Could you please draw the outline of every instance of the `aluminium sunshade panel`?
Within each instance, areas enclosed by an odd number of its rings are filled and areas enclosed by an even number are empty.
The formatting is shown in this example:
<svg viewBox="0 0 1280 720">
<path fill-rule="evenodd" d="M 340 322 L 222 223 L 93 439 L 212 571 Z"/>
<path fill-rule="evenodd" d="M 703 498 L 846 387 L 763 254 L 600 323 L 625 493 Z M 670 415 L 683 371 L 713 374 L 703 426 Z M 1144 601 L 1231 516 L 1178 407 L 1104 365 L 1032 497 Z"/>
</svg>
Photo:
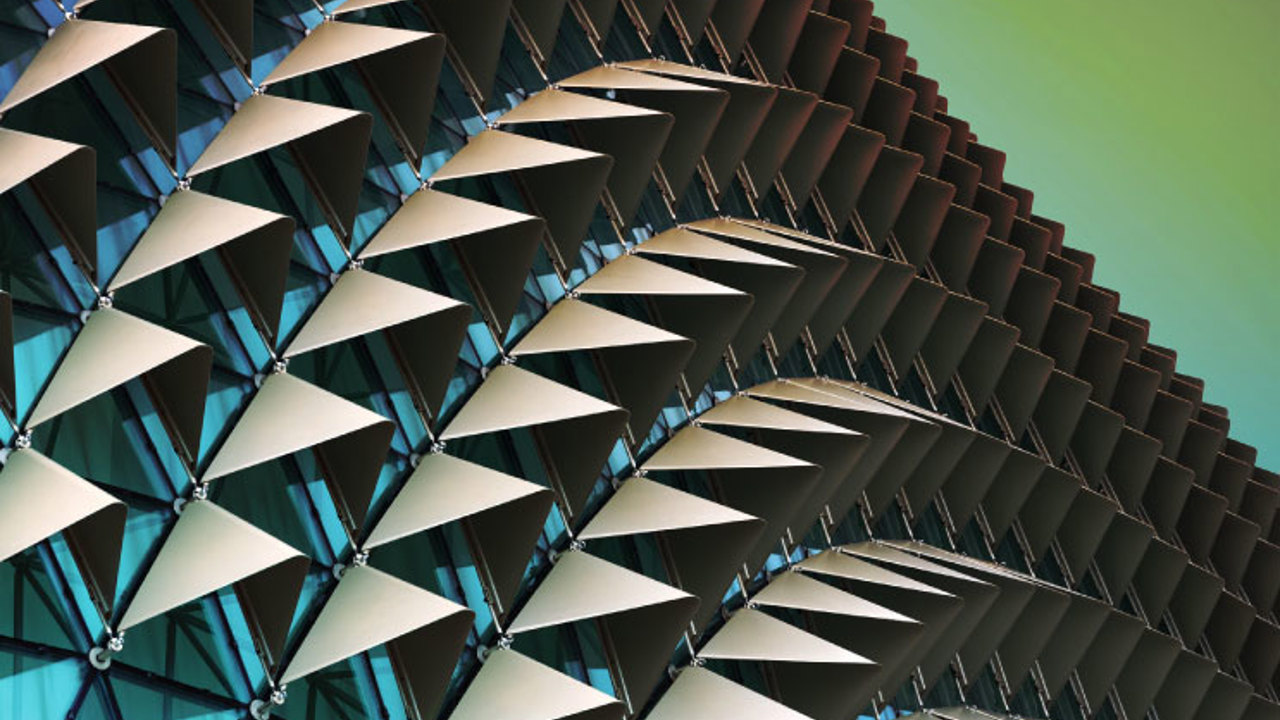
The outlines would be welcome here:
<svg viewBox="0 0 1280 720">
<path fill-rule="evenodd" d="M 901 139 L 902 146 L 906 149 L 919 153 L 925 159 L 920 173 L 931 181 L 941 184 L 943 182 L 934 179 L 939 175 L 951 129 L 946 125 L 916 111 L 912 111 L 909 115 L 906 128 Z M 918 93 L 915 97 L 916 108 L 920 105 L 921 99 Z"/>
<path fill-rule="evenodd" d="M 606 184 L 614 203 L 622 225 L 630 225 L 659 157 L 668 140 L 674 121 L 670 114 L 552 88 L 548 88 L 534 95 L 497 119 L 496 126 L 517 128 L 548 123 L 561 123 L 567 125 L 575 142 L 587 149 L 611 156 L 615 160 Z"/>
<path fill-rule="evenodd" d="M 511 174 L 531 206 L 529 210 L 545 219 L 552 246 L 563 268 L 573 267 L 613 164 L 610 156 L 494 129 L 489 129 L 469 138 L 467 144 L 429 177 L 435 185 L 476 177 Z"/>
<path fill-rule="evenodd" d="M 801 268 L 804 273 L 803 280 L 771 327 L 770 332 L 779 355 L 784 357 L 819 308 L 827 302 L 847 267 L 847 262 L 835 248 L 821 247 L 818 242 L 805 243 L 763 231 L 744 223 L 720 219 L 698 220 L 685 226 L 698 232 L 724 238 L 733 243 Z"/>
<path fill-rule="evenodd" d="M 185 502 L 177 519 L 145 573 L 116 627 L 121 632 L 229 585 L 235 586 L 237 599 L 247 619 L 255 646 L 269 673 L 276 670 L 310 563 L 307 556 L 207 500 Z"/>
<path fill-rule="evenodd" d="M 217 446 L 200 477 L 206 482 L 307 449 L 314 451 L 341 519 L 352 531 L 363 524 L 395 428 L 392 422 L 373 412 L 286 373 L 278 372 L 267 375 L 222 442 Z M 310 418 L 308 423 L 297 423 L 297 417 Z"/>
<path fill-rule="evenodd" d="M 796 145 L 820 102 L 816 95 L 796 89 L 778 87 L 778 93 L 743 160 L 743 164 L 757 197 L 764 197 Z"/>
<path fill-rule="evenodd" d="M 947 297 L 947 292 L 944 286 L 918 276 L 913 278 L 884 324 L 880 334 L 890 362 L 902 375 L 910 368 L 940 314 Z"/>
<path fill-rule="evenodd" d="M 449 716 L 450 720 L 487 720 L 498 717 L 526 720 L 615 720 L 624 715 L 625 709 L 615 698 L 510 649 L 495 649 L 484 658 L 482 666 Z"/>
<path fill-rule="evenodd" d="M 511 357 L 519 357 L 578 351 L 589 352 L 597 359 L 604 372 L 609 399 L 628 411 L 628 422 L 635 437 L 643 436 L 673 390 L 695 347 L 693 340 L 595 306 L 582 300 L 569 297 L 558 302 L 511 350 Z"/>
<path fill-rule="evenodd" d="M 475 614 L 466 608 L 370 567 L 354 566 L 345 570 L 284 666 L 278 674 L 279 682 L 286 683 L 299 679 L 378 645 L 385 644 L 408 716 L 431 716 L 438 711 Z"/>
<path fill-rule="evenodd" d="M 873 678 L 877 665 L 868 659 L 756 609 L 742 607 L 697 652 L 701 659 L 763 663 L 772 681 L 778 701 L 816 720 L 835 720 L 846 717 L 860 709 L 864 701 L 862 688 Z"/>
<path fill-rule="evenodd" d="M 647 717 L 653 720 L 709 720 L 725 712 L 740 720 L 813 720 L 778 702 L 723 677 L 708 669 L 691 665 L 680 670 L 673 683 L 664 693 Z"/>
<path fill-rule="evenodd" d="M 353 63 L 385 125 L 409 162 L 416 166 L 420 164 L 427 139 L 436 93 L 436 85 L 447 42 L 443 35 L 327 19 L 308 31 L 303 40 L 286 55 L 262 81 L 262 86 L 270 86 L 349 63 Z M 406 67 L 415 68 L 411 76 L 403 72 Z"/>
<path fill-rule="evenodd" d="M 511 11 L 512 22 L 522 29 L 522 36 L 537 62 L 545 68 L 553 55 L 555 49 L 562 17 L 567 5 L 567 0 L 513 0 Z"/>
<path fill-rule="evenodd" d="M 787 72 L 797 87 L 820 94 L 824 92 L 846 41 L 852 29 L 847 21 L 819 11 L 815 8 L 808 13 L 794 52 L 789 62 Z"/>
<path fill-rule="evenodd" d="M 862 363 L 871 351 L 876 339 L 916 275 L 915 266 L 885 256 L 880 268 L 855 307 L 853 313 L 844 321 L 844 328 L 855 362 Z"/>
<path fill-rule="evenodd" d="M 875 690 L 882 687 L 891 670 L 897 667 L 923 640 L 924 624 L 891 608 L 869 601 L 799 572 L 785 572 L 775 576 L 753 596 L 751 601 L 754 606 L 803 612 L 806 617 L 806 627 L 810 632 L 872 661 L 880 666 L 874 673 L 849 683 L 856 689 L 858 706 L 867 706 Z"/>
<path fill-rule="evenodd" d="M 110 307 L 91 312 L 36 401 L 23 425 L 27 428 L 33 428 L 132 379 L 141 377 L 178 449 L 189 464 L 194 465 L 199 449 L 204 416 L 205 396 L 212 365 L 212 349 L 208 346 Z"/>
<path fill-rule="evenodd" d="M 671 134 L 662 151 L 659 161 L 676 201 L 683 197 L 685 189 L 730 99 L 729 92 L 716 88 L 616 66 L 601 66 L 557 82 L 560 88 L 598 93 L 614 92 L 619 101 L 670 114 L 675 119 Z"/>
<path fill-rule="evenodd" d="M 630 698 L 631 711 L 636 711 L 655 686 L 677 641 L 697 609 L 699 599 L 685 592 L 595 557 L 582 550 L 571 550 L 559 555 L 547 576 L 517 613 L 507 631 L 516 637 L 515 648 L 521 648 L 521 635 L 539 629 L 585 620 L 598 620 L 598 626 L 615 655 L 624 698 Z"/>
<path fill-rule="evenodd" d="M 471 316 L 471 308 L 464 303 L 358 268 L 352 268 L 342 272 L 290 342 L 282 356 L 287 359 L 379 331 L 384 331 L 412 395 L 431 412 L 438 412 Z"/>
<path fill-rule="evenodd" d="M 1000 587 L 984 580 L 919 557 L 900 548 L 876 541 L 841 546 L 840 551 L 880 565 L 893 572 L 901 574 L 964 599 L 964 604 L 959 614 L 937 637 L 935 642 L 919 665 L 926 684 L 930 685 L 951 662 L 952 655 L 963 647 L 976 632 L 988 632 L 994 620 L 989 615 L 1001 593 Z M 1008 622 L 1008 618 L 996 618 L 1002 624 Z"/>
<path fill-rule="evenodd" d="M 703 157 L 717 197 L 723 192 L 727 187 L 774 103 L 778 92 L 775 87 L 744 78 L 663 60 L 637 60 L 620 63 L 622 67 L 674 78 L 691 83 L 728 92 L 728 101 L 714 130 L 703 151 Z"/>
<path fill-rule="evenodd" d="M 709 21 L 714 28 L 717 41 L 727 58 L 727 65 L 731 67 L 736 65 L 742 52 L 767 0 L 745 0 L 739 3 L 725 3 L 717 1 L 710 12 Z"/>
<path fill-rule="evenodd" d="M 877 681 L 881 688 L 891 691 L 899 686 L 933 647 L 945 627 L 949 626 L 962 609 L 964 599 L 938 588 L 915 580 L 836 549 L 831 549 L 801 561 L 797 566 L 801 572 L 823 579 L 860 598 L 894 610 L 923 624 L 924 631 L 902 656 L 892 664 L 883 666 L 877 674 Z"/>
<path fill-rule="evenodd" d="M 716 405 L 698 417 L 703 426 L 747 433 L 752 441 L 773 450 L 805 460 L 823 468 L 821 480 L 797 510 L 791 529 L 796 538 L 802 537 L 814 524 L 832 496 L 848 479 L 871 441 L 866 435 L 758 400 L 745 395 L 738 395 Z"/>
<path fill-rule="evenodd" d="M 584 541 L 630 535 L 653 534 L 663 549 L 664 569 L 673 584 L 701 600 L 693 620 L 695 627 L 703 628 L 715 614 L 727 589 L 731 584 L 751 548 L 764 530 L 765 522 L 758 518 L 644 477 L 634 476 L 623 481 L 619 489 L 591 519 L 577 536 Z"/>
<path fill-rule="evenodd" d="M 359 545 L 362 550 L 369 551 L 446 523 L 458 521 L 466 528 L 471 553 L 484 580 L 492 589 L 497 612 L 505 613 L 511 606 L 553 498 L 551 491 L 540 486 L 443 453 L 432 453 L 422 458 Z"/>
<path fill-rule="evenodd" d="M 740 364 L 745 364 L 759 348 L 781 317 L 804 280 L 804 270 L 792 264 L 685 229 L 677 227 L 659 234 L 635 247 L 635 253 L 643 257 L 691 263 L 705 279 L 751 294 L 754 303 L 729 344 Z"/>
<path fill-rule="evenodd" d="M 816 188 L 821 193 L 831 218 L 838 228 L 844 229 L 870 176 L 884 144 L 883 134 L 852 124 L 844 126 L 843 135 L 832 151 L 830 160 L 817 181 Z"/>
<path fill-rule="evenodd" d="M 968 636 L 959 650 L 959 656 L 964 667 L 982 667 L 1005 639 L 1017 630 L 1025 632 L 1027 627 L 1018 622 L 1035 594 L 1036 586 L 1030 579 L 993 562 L 980 560 L 956 553 L 948 552 L 918 541 L 888 541 L 892 547 L 921 557 L 997 587 L 999 591 L 993 603 L 981 622 Z"/>
<path fill-rule="evenodd" d="M 948 289 L 946 297 L 931 330 L 919 350 L 920 356 L 929 372 L 935 389 L 939 395 L 945 394 L 952 382 L 961 361 L 977 334 L 980 326 L 989 309 L 986 304 Z"/>
<path fill-rule="evenodd" d="M 467 280 L 485 318 L 501 332 L 505 332 L 516 309 L 546 225 L 541 218 L 423 187 L 412 194 L 360 251 L 359 258 L 366 260 L 447 241 L 458 255 Z"/>
<path fill-rule="evenodd" d="M 444 442 L 476 435 L 526 428 L 533 432 L 553 487 L 570 517 L 580 513 L 610 452 L 619 438 L 627 418 L 626 410 L 513 365 L 505 364 L 494 368 L 438 436 Z"/>
<path fill-rule="evenodd" d="M 227 165 L 278 147 L 288 146 L 333 232 L 346 242 L 351 240 L 374 118 L 368 113 L 257 93 L 244 101 L 184 174 L 196 184 L 200 183 L 199 177 Z"/>
<path fill-rule="evenodd" d="M 754 60 L 769 82 L 781 83 L 801 39 L 813 0 L 802 0 L 796 3 L 789 0 L 766 0 L 756 18 L 748 40 Z"/>
<path fill-rule="evenodd" d="M 173 169 L 176 158 L 177 110 L 177 35 L 172 29 L 95 21 L 71 17 L 54 29 L 49 38 L 27 65 L 0 103 L 0 114 L 7 113 L 22 104 L 32 101 L 43 93 L 95 67 L 101 66 L 138 122 L 139 126 L 167 165 Z"/>
<path fill-rule="evenodd" d="M 820 353 L 831 344 L 840 328 L 861 299 L 885 260 L 881 256 L 772 223 L 763 221 L 732 218 L 732 222 L 784 237 L 843 258 L 846 264 L 830 289 L 817 307 L 809 317 L 807 327 L 815 348 Z"/>
<path fill-rule="evenodd" d="M 774 381 L 749 388 L 746 393 L 751 397 L 775 403 L 792 410 L 867 435 L 871 441 L 851 475 L 827 502 L 833 518 L 843 517 L 860 497 L 897 446 L 904 438 L 912 423 L 927 424 L 911 415 L 858 394 L 837 388 L 826 388 L 822 382 L 811 384 L 795 379 Z"/>
<path fill-rule="evenodd" d="M 919 409 L 895 397 L 853 381 L 831 380 L 816 382 L 801 380 L 805 384 L 833 394 L 844 394 L 858 400 L 873 400 L 888 409 L 896 409 L 911 420 L 902 437 L 880 466 L 865 489 L 866 509 L 876 519 L 886 510 L 909 479 L 926 459 L 955 458 L 953 441 L 959 437 L 962 443 L 966 442 L 964 434 L 957 436 L 950 433 L 944 447 L 937 447 L 945 426 L 950 430 L 958 430 L 954 423 L 944 416 Z M 940 452 L 934 457 L 935 447 Z"/>
<path fill-rule="evenodd" d="M 684 380 L 691 391 L 700 390 L 721 360 L 723 354 L 751 311 L 754 301 L 751 295 L 734 289 L 635 255 L 623 255 L 611 261 L 576 288 L 581 297 L 606 301 L 612 296 L 639 298 L 647 304 L 656 324 L 672 332 L 693 339 L 697 347 L 684 369 Z"/>
<path fill-rule="evenodd" d="M 43 209 L 53 222 L 75 262 L 92 273 L 97 265 L 97 238 L 96 152 L 92 147 L 74 144 L 0 127 L 0 155 L 7 159 L 0 167 L 0 194 L 7 193 L 24 183 L 32 189 Z"/>
<path fill-rule="evenodd" d="M 989 224 L 989 219 L 953 203 L 948 208 L 930 251 L 930 259 L 942 282 L 951 290 L 968 294 L 968 283 Z"/>
<path fill-rule="evenodd" d="M 271 337 L 276 335 L 284 299 L 295 224 L 293 218 L 191 190 L 178 190 L 165 198 L 161 209 L 131 249 L 104 289 L 109 293 L 210 250 L 217 250 L 255 323 Z"/>
<path fill-rule="evenodd" d="M 433 28 L 445 35 L 448 41 L 449 56 L 454 66 L 478 95 L 482 103 L 489 99 L 499 62 L 499 58 L 512 6 L 512 0 L 482 0 L 478 3 L 459 4 L 450 0 L 417 0 L 417 6 L 425 12 Z M 352 0 L 348 0 L 340 9 L 353 5 Z"/>
<path fill-rule="evenodd" d="M 15 449 L 9 453 L 0 472 L 0 522 L 6 529 L 0 537 L 0 559 L 6 560 L 61 531 L 67 542 L 93 599 L 105 618 L 110 616 L 116 593 L 116 585 L 128 508 L 124 503 L 32 449 Z"/>
<path fill-rule="evenodd" d="M 852 116 L 852 110 L 844 106 L 819 100 L 795 144 L 788 154 L 781 170 L 781 177 L 786 184 L 795 207 L 804 208 L 808 203 L 820 176 L 830 163 L 835 149 L 843 139 Z"/>
<path fill-rule="evenodd" d="M 753 570 L 759 568 L 771 552 L 779 550 L 778 541 L 794 521 L 804 502 L 820 483 L 823 469 L 804 460 L 698 426 L 691 425 L 682 428 L 640 466 L 647 474 L 672 472 L 705 473 L 714 497 L 730 507 L 763 519 L 767 525 L 747 554 L 747 566 Z"/>
<path fill-rule="evenodd" d="M 928 258 L 949 212 L 956 189 L 951 184 L 936 180 L 922 174 L 917 176 L 894 226 L 894 234 L 905 259 L 914 265 L 922 266 Z"/>
<path fill-rule="evenodd" d="M 901 148 L 910 118 L 915 99 L 914 91 L 881 77 L 876 77 L 864 109 L 858 120 L 859 124 L 884 134 L 889 145 Z"/>
</svg>

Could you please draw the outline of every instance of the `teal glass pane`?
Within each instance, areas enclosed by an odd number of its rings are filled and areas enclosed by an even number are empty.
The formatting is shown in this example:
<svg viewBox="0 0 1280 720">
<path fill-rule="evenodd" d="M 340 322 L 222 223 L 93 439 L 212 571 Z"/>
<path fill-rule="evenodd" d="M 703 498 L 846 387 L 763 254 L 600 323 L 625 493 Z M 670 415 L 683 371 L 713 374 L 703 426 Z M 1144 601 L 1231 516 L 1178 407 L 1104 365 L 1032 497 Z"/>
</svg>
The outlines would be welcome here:
<svg viewBox="0 0 1280 720">
<path fill-rule="evenodd" d="M 250 689 L 244 681 L 245 677 L 239 661 L 221 629 L 222 620 L 215 600 L 209 598 L 189 603 L 131 628 L 125 638 L 125 649 L 119 656 L 120 661 L 182 684 L 223 696 L 248 702 Z"/>
<path fill-rule="evenodd" d="M 50 578 L 39 553 L 33 549 L 19 554 L 0 564 L 0 636 L 8 637 L 68 650 L 78 650 L 75 640 L 79 635 L 75 626 L 79 621 L 68 616 L 65 601 Z"/>
<path fill-rule="evenodd" d="M 60 718 L 68 715 L 77 692 L 89 673 L 88 663 L 78 657 L 58 660 L 0 650 L 0 716 L 10 718 Z"/>
<path fill-rule="evenodd" d="M 121 555 L 119 577 L 116 594 L 116 604 L 118 608 L 127 589 L 142 580 L 143 565 L 157 549 L 164 533 L 175 517 L 170 508 L 145 510 L 131 506 L 127 517 Z"/>
<path fill-rule="evenodd" d="M 125 672 L 113 671 L 110 677 L 111 689 L 123 718 L 146 718 L 150 720 L 241 720 L 244 711 L 238 702 L 231 700 L 216 704 L 207 696 L 198 696 L 194 693 L 187 693 L 175 688 L 169 689 Z"/>
</svg>

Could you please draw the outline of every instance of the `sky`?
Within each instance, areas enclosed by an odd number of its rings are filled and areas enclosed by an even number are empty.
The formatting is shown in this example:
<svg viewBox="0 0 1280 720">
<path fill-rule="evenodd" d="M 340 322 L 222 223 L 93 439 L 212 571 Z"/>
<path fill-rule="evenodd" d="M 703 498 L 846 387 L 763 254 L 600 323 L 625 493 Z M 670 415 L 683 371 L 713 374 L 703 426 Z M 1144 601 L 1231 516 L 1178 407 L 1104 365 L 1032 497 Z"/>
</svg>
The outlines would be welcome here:
<svg viewBox="0 0 1280 720">
<path fill-rule="evenodd" d="M 1259 448 L 1258 465 L 1280 471 L 1280 187 L 1280 138 L 1276 131 L 1280 91 L 1280 1 L 1240 0 L 1219 3 L 1167 0 L 878 0 L 875 13 L 886 20 L 888 32 L 906 38 L 920 73 L 938 80 L 952 115 L 968 120 L 980 141 L 1008 153 L 1004 180 L 1035 191 L 1034 212 L 1067 224 L 1066 243 L 1097 255 L 1094 283 L 1120 291 L 1122 310 L 1151 320 L 1150 342 L 1178 350 L 1178 371 L 1206 380 L 1205 401 L 1229 407 L 1232 437 Z"/>
</svg>

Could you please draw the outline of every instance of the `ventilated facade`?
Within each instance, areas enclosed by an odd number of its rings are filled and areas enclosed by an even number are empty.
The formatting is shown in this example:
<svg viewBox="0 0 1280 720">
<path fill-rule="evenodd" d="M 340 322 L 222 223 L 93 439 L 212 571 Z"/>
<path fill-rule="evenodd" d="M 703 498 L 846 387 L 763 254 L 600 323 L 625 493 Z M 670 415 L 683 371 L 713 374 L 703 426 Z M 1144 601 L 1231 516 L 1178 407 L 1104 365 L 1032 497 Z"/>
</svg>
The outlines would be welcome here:
<svg viewBox="0 0 1280 720">
<path fill-rule="evenodd" d="M 1230 432 L 1227 409 L 1202 400 L 1204 382 L 1176 371 L 1176 351 L 1148 342 L 1148 321 L 1120 310 L 1120 293 L 1091 283 L 1094 257 L 1065 243 L 1064 225 L 1033 213 L 1033 192 L 1003 180 L 1004 154 L 973 133 L 864 0 L 84 0 L 0 0 L 0 435 L 0 716 L 13 718 L 598 720 L 935 718 L 1278 718 L 1280 484 Z"/>
</svg>

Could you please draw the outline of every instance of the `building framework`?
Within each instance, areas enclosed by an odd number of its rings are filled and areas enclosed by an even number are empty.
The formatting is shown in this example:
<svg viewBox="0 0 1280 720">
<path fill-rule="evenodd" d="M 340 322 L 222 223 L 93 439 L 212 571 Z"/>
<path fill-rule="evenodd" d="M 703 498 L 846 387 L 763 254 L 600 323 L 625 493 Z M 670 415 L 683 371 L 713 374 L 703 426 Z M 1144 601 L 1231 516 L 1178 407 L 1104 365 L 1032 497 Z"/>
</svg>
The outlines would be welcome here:
<svg viewBox="0 0 1280 720">
<path fill-rule="evenodd" d="M 1148 342 L 1149 322 L 1120 309 L 1120 293 L 1092 282 L 1094 256 L 1065 244 L 1065 225 L 1033 213 L 1033 192 L 1003 180 L 1004 153 L 974 135 L 866 0 L 0 0 L 0 601 L 0 716 L 18 718 L 533 720 L 891 718 L 1279 719 L 1280 477 L 1256 465 L 1256 449 L 1231 438 L 1227 408 L 1204 401 L 1204 381 L 1176 371 L 1176 351 Z"/>
</svg>

